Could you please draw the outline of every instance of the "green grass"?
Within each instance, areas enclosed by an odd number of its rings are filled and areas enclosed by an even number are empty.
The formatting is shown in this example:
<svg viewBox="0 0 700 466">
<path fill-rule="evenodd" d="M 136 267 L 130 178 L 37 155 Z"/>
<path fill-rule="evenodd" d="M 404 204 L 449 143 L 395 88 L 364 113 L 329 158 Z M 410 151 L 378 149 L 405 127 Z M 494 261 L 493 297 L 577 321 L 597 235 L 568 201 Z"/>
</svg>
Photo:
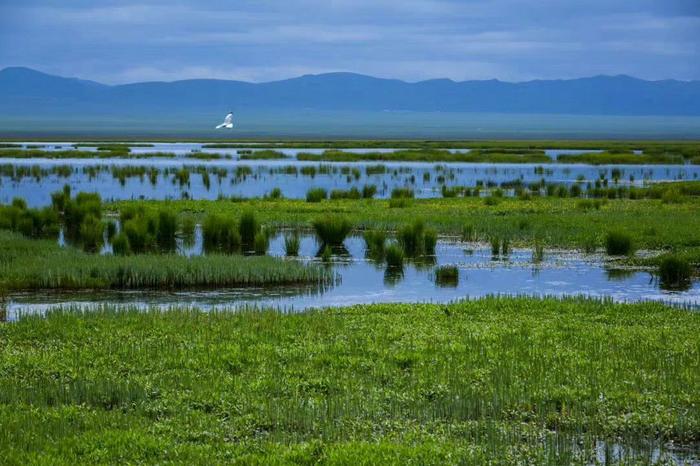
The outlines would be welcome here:
<svg viewBox="0 0 700 466">
<path fill-rule="evenodd" d="M 443 234 L 461 235 L 464 224 L 473 225 L 474 240 L 486 241 L 493 236 L 510 238 L 515 245 L 528 245 L 536 238 L 545 246 L 580 248 L 593 242 L 598 248 L 602 248 L 606 231 L 621 231 L 632 235 L 635 246 L 641 249 L 687 248 L 700 246 L 700 201 L 692 197 L 679 204 L 670 204 L 654 199 L 631 200 L 627 199 L 611 199 L 594 209 L 582 209 L 577 206 L 581 199 L 536 197 L 526 201 L 514 198 L 502 198 L 497 205 L 487 206 L 480 197 L 449 199 L 415 199 L 399 208 L 390 208 L 390 200 L 339 200 L 310 203 L 300 200 L 242 200 L 234 202 L 224 202 L 200 200 L 156 201 L 123 201 L 108 205 L 108 209 L 118 209 L 137 204 L 149 210 L 171 209 L 184 215 L 197 215 L 202 217 L 208 213 L 216 213 L 238 217 L 244 209 L 253 209 L 261 223 L 274 226 L 309 227 L 314 219 L 327 213 L 343 215 L 358 229 L 376 229 L 395 230 L 417 218 L 424 219 L 428 226 Z"/>
<path fill-rule="evenodd" d="M 684 159 L 682 155 L 676 154 L 659 153 L 651 154 L 635 154 L 631 152 L 604 152 L 600 153 L 564 154 L 558 156 L 557 163 L 577 163 L 598 165 L 607 164 L 680 164 L 684 163 Z"/>
<path fill-rule="evenodd" d="M 53 241 L 28 239 L 16 234 L 0 230 L 0 291 L 47 289 L 66 290 L 95 289 L 166 289 L 277 285 L 285 284 L 330 282 L 333 278 L 332 273 L 319 267 L 268 257 L 248 257 L 215 254 L 190 258 L 168 254 L 146 254 L 123 257 L 88 254 L 72 248 L 60 248 Z"/>
<path fill-rule="evenodd" d="M 87 313 L 58 311 L 0 326 L 0 447 L 6 464 L 112 464 L 116 463 L 243 464 L 399 464 L 536 465 L 589 464 L 596 438 L 631 446 L 646 439 L 682 444 L 700 440 L 700 340 L 700 315 L 655 305 L 615 305 L 591 300 L 490 299 L 446 305 L 374 305 L 295 314 L 248 311 L 232 313 L 179 309 L 146 312 L 105 307 Z M 581 453 L 571 451 L 579 439 Z"/>
<path fill-rule="evenodd" d="M 283 153 L 278 151 L 272 150 L 256 150 L 250 153 L 241 154 L 239 157 L 242 160 L 267 160 L 282 159 L 289 158 Z"/>
<path fill-rule="evenodd" d="M 299 153 L 296 159 L 306 161 L 350 162 L 355 161 L 399 161 L 448 162 L 495 163 L 547 163 L 552 161 L 550 157 L 546 155 L 541 151 L 500 152 L 473 150 L 468 153 L 451 153 L 447 150 L 433 149 L 406 149 L 388 153 L 377 152 L 357 153 L 345 152 L 341 150 L 328 150 L 321 154 Z"/>
</svg>

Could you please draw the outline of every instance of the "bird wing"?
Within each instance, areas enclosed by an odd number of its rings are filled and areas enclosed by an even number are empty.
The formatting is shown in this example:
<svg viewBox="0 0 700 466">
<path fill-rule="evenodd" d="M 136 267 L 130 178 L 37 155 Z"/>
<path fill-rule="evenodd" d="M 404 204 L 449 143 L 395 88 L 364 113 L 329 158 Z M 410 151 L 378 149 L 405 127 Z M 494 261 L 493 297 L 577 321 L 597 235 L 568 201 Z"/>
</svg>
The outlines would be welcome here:
<svg viewBox="0 0 700 466">
<path fill-rule="evenodd" d="M 232 114 L 230 113 L 228 114 L 227 114 L 223 123 L 227 125 L 232 124 Z"/>
</svg>

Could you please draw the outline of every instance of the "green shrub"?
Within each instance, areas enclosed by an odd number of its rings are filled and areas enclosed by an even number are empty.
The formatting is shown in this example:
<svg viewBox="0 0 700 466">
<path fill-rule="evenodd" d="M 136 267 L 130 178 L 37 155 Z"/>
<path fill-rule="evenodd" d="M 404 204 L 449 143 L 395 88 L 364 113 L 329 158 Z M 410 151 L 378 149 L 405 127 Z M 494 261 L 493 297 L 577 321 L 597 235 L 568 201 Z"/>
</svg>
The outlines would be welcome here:
<svg viewBox="0 0 700 466">
<path fill-rule="evenodd" d="M 161 210 L 158 215 L 157 230 L 156 237 L 159 247 L 163 250 L 169 251 L 174 250 L 176 244 L 175 240 L 177 228 L 177 219 L 176 215 L 166 210 Z"/>
<path fill-rule="evenodd" d="M 317 236 L 323 245 L 337 246 L 341 245 L 346 237 L 352 229 L 352 226 L 346 218 L 338 216 L 328 216 L 317 219 L 313 222 L 313 227 Z"/>
<path fill-rule="evenodd" d="M 404 252 L 398 244 L 393 243 L 386 247 L 385 256 L 387 267 L 397 269 L 403 268 L 404 256 Z"/>
<path fill-rule="evenodd" d="M 381 257 L 384 255 L 386 242 L 386 232 L 379 230 L 371 230 L 364 232 L 363 237 L 366 244 L 366 248 L 369 255 L 373 257 Z"/>
<path fill-rule="evenodd" d="M 300 245 L 300 237 L 299 233 L 295 231 L 293 233 L 286 235 L 284 239 L 285 247 L 285 255 L 295 257 L 299 255 Z"/>
<path fill-rule="evenodd" d="M 326 190 L 322 188 L 312 188 L 307 191 L 306 198 L 306 202 L 320 202 L 325 199 L 326 199 L 328 195 Z"/>
<path fill-rule="evenodd" d="M 455 287 L 458 285 L 459 277 L 459 272 L 457 266 L 451 266 L 447 265 L 435 268 L 435 282 L 438 286 L 445 287 Z"/>
<path fill-rule="evenodd" d="M 605 239 L 605 243 L 606 253 L 609 255 L 628 255 L 632 254 L 633 250 L 632 238 L 629 234 L 622 232 L 614 232 L 608 232 Z"/>
<path fill-rule="evenodd" d="M 205 219 L 202 225 L 204 247 L 206 251 L 220 251 L 228 253 L 240 252 L 242 242 L 240 234 L 233 219 L 214 214 L 210 214 Z"/>
<path fill-rule="evenodd" d="M 391 198 L 394 199 L 410 199 L 414 198 L 414 192 L 412 189 L 408 188 L 393 188 L 391 194 Z"/>
<path fill-rule="evenodd" d="M 686 259 L 676 256 L 667 256 L 662 259 L 658 267 L 658 271 L 662 286 L 666 288 L 685 288 L 689 283 L 692 272 L 692 268 L 690 264 Z"/>
<path fill-rule="evenodd" d="M 80 241 L 85 251 L 92 252 L 97 252 L 103 243 L 104 224 L 99 219 L 92 215 L 89 215 L 84 218 L 79 231 L 80 237 Z"/>
<path fill-rule="evenodd" d="M 241 216 L 239 224 L 239 232 L 242 245 L 246 250 L 254 249 L 256 237 L 260 230 L 260 226 L 253 212 L 251 211 L 246 211 Z"/>
<path fill-rule="evenodd" d="M 363 198 L 367 199 L 372 198 L 376 195 L 377 191 L 377 186 L 375 185 L 366 185 L 363 187 L 362 194 L 362 198 Z"/>
<path fill-rule="evenodd" d="M 115 235 L 112 241 L 112 249 L 114 255 L 122 255 L 122 256 L 131 254 L 131 249 L 128 237 L 123 231 Z"/>
<path fill-rule="evenodd" d="M 265 231 L 259 231 L 254 238 L 254 251 L 256 255 L 265 255 L 269 246 L 269 237 Z"/>
<path fill-rule="evenodd" d="M 406 255 L 410 257 L 416 257 L 424 254 L 431 255 L 435 254 L 435 247 L 437 240 L 437 234 L 434 230 L 425 228 L 423 221 L 417 220 L 399 229 L 397 236 L 398 241 Z"/>
</svg>

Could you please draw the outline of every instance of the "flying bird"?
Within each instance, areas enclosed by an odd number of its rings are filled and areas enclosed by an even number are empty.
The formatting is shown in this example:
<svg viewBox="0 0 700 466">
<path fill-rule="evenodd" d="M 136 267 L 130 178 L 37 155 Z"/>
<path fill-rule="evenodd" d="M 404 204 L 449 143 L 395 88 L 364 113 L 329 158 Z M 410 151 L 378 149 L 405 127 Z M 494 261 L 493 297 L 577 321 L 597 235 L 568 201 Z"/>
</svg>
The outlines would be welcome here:
<svg viewBox="0 0 700 466">
<path fill-rule="evenodd" d="M 225 117 L 224 121 L 223 123 L 216 126 L 216 129 L 227 128 L 227 129 L 231 129 L 233 128 L 233 124 L 232 119 L 233 115 L 231 111 Z"/>
</svg>

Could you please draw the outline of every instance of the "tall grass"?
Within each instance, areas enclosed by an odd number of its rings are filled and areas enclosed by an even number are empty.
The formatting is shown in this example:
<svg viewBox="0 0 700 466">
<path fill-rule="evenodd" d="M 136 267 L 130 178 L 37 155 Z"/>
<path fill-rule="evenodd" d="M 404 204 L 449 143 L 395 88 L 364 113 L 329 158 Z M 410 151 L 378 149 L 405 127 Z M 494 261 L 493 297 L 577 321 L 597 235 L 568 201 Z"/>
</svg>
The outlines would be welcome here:
<svg viewBox="0 0 700 466">
<path fill-rule="evenodd" d="M 329 215 L 314 220 L 312 225 L 318 238 L 323 245 L 334 246 L 340 246 L 352 229 L 352 225 L 350 223 L 345 217 Z"/>
<path fill-rule="evenodd" d="M 326 190 L 322 188 L 312 188 L 307 191 L 306 196 L 306 202 L 320 202 L 325 199 L 326 199 L 328 195 Z"/>
<path fill-rule="evenodd" d="M 209 214 L 205 219 L 202 225 L 202 230 L 204 246 L 205 250 L 213 252 L 216 251 L 230 253 L 240 252 L 241 246 L 241 237 L 235 222 L 232 218 L 213 214 Z"/>
<path fill-rule="evenodd" d="M 116 256 L 87 254 L 71 248 L 62 249 L 50 241 L 24 239 L 16 235 L 0 232 L 0 289 L 18 290 L 49 289 L 67 290 L 82 289 L 142 289 L 215 287 L 324 282 L 332 280 L 332 274 L 319 268 L 291 261 L 283 261 L 266 256 L 260 257 L 227 256 L 214 254 L 192 258 L 167 254 L 147 254 L 127 256 Z M 124 236 L 120 234 L 114 238 L 118 245 Z"/>
<path fill-rule="evenodd" d="M 301 244 L 299 232 L 295 231 L 284 236 L 285 254 L 286 256 L 295 257 L 299 255 L 300 245 Z"/>
<path fill-rule="evenodd" d="M 616 231 L 611 231 L 606 234 L 605 243 L 606 253 L 609 255 L 629 255 L 633 253 L 633 245 L 631 236 L 627 233 Z"/>
</svg>

